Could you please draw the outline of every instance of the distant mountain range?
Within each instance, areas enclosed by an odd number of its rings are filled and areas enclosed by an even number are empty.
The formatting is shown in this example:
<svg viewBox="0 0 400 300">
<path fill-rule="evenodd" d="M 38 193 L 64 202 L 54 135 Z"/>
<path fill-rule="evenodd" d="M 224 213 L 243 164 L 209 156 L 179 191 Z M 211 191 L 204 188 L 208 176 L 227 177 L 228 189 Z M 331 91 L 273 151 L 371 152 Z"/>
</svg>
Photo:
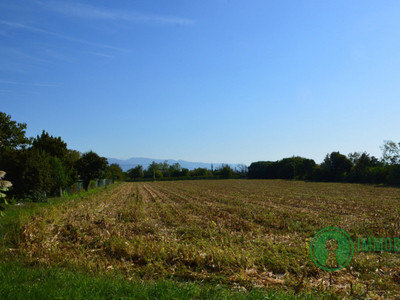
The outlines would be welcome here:
<svg viewBox="0 0 400 300">
<path fill-rule="evenodd" d="M 145 170 L 154 160 L 157 163 L 162 163 L 167 160 L 169 165 L 176 164 L 174 163 L 179 163 L 182 168 L 186 168 L 190 170 L 197 168 L 204 168 L 211 169 L 211 163 L 196 162 L 192 162 L 181 160 L 168 159 L 155 159 L 139 157 L 132 157 L 132 158 L 125 160 L 116 159 L 112 158 L 107 158 L 110 165 L 114 163 L 119 164 L 123 171 L 126 171 L 139 165 L 142 165 Z M 223 163 L 213 163 L 214 169 L 220 166 Z M 230 164 L 233 169 L 237 164 Z"/>
</svg>

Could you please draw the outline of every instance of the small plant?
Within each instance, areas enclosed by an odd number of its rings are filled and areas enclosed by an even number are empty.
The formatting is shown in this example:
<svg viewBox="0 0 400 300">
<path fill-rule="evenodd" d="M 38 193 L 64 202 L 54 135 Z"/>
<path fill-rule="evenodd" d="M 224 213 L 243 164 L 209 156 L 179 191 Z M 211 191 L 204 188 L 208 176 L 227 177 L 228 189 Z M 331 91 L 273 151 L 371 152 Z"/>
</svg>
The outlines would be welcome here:
<svg viewBox="0 0 400 300">
<path fill-rule="evenodd" d="M 92 180 L 91 179 L 88 186 L 88 190 L 95 189 L 96 187 L 96 181 Z"/>
<path fill-rule="evenodd" d="M 6 174 L 6 172 L 2 171 L 0 171 L 0 211 L 1 209 L 0 215 L 4 217 L 4 213 L 1 211 L 4 210 L 3 204 L 6 205 L 8 205 L 8 203 L 6 199 L 6 194 L 2 193 L 7 191 L 12 187 L 12 183 L 9 181 L 2 180 L 2 179 Z"/>
</svg>

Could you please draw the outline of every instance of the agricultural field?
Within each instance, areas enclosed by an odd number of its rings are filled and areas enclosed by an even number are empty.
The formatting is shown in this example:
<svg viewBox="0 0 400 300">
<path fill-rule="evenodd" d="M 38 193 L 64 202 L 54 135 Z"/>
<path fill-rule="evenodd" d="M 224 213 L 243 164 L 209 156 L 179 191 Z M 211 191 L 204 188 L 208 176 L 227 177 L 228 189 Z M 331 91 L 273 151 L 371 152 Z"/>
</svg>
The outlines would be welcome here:
<svg viewBox="0 0 400 300">
<path fill-rule="evenodd" d="M 48 206 L 33 215 L 21 217 L 13 235 L 3 236 L 3 256 L 8 260 L 19 260 L 30 266 L 56 267 L 71 270 L 80 270 L 94 274 L 122 275 L 129 280 L 175 280 L 183 282 L 206 282 L 228 286 L 241 291 L 249 291 L 255 289 L 280 290 L 292 293 L 331 293 L 339 298 L 368 297 L 375 299 L 397 298 L 400 291 L 400 261 L 398 252 L 359 252 L 356 245 L 353 259 L 344 269 L 334 272 L 323 271 L 314 264 L 309 253 L 309 243 L 316 232 L 325 227 L 332 226 L 338 227 L 348 232 L 354 242 L 359 237 L 377 236 L 388 237 L 400 237 L 400 192 L 399 188 L 368 185 L 275 180 L 199 180 L 195 181 L 176 181 L 124 183 L 109 187 L 101 192 L 63 202 L 59 205 Z"/>
</svg>

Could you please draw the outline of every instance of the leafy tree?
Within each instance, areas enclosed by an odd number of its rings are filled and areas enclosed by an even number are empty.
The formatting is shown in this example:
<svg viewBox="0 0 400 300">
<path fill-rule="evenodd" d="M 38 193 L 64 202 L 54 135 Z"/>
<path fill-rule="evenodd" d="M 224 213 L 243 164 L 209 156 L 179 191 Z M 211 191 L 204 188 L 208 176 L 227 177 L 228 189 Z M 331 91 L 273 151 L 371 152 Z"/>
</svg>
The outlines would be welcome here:
<svg viewBox="0 0 400 300">
<path fill-rule="evenodd" d="M 59 196 L 62 197 L 63 195 L 63 188 L 65 188 L 68 184 L 68 176 L 66 170 L 63 165 L 61 161 L 58 157 L 52 157 L 50 160 L 52 168 L 54 179 L 54 185 L 59 188 Z"/>
<path fill-rule="evenodd" d="M 163 161 L 165 162 L 159 164 L 159 168 L 163 175 L 163 177 L 169 177 L 170 175 L 169 169 L 168 160 Z"/>
<path fill-rule="evenodd" d="M 10 194 L 19 198 L 29 198 L 34 201 L 39 201 L 43 200 L 43 194 L 51 192 L 54 187 L 54 175 L 51 163 L 51 156 L 45 152 L 34 148 L 11 150 L 4 151 L 0 157 L 0 163 L 3 169 L 7 170 L 7 178 L 13 182 L 13 188 L 10 192 Z"/>
<path fill-rule="evenodd" d="M 148 171 L 153 173 L 153 179 L 157 178 L 156 177 L 156 171 L 159 170 L 160 166 L 159 164 L 155 163 L 155 161 L 153 161 L 151 165 L 149 165 Z"/>
<path fill-rule="evenodd" d="M 247 175 L 248 171 L 248 167 L 244 164 L 240 164 L 238 165 L 237 165 L 235 169 L 237 170 L 235 171 L 243 177 L 243 178 Z"/>
<path fill-rule="evenodd" d="M 353 165 L 351 169 L 349 176 L 349 181 L 354 182 L 376 182 L 371 173 L 372 169 L 382 165 L 375 156 L 371 156 L 365 152 L 361 153 L 359 152 L 349 153 L 348 158 L 352 161 Z"/>
<path fill-rule="evenodd" d="M 68 173 L 66 169 L 63 165 L 61 161 L 58 157 L 52 157 L 50 160 L 52 168 L 54 181 L 54 185 L 59 188 L 59 196 L 62 197 L 63 195 L 63 188 L 67 187 L 69 183 L 70 177 L 69 179 Z"/>
<path fill-rule="evenodd" d="M 49 133 L 45 132 L 45 130 L 44 129 L 40 137 L 39 134 L 32 142 L 32 147 L 33 147 L 46 152 L 52 156 L 64 160 L 67 154 L 67 144 L 60 138 L 62 137 L 54 137 L 49 135 Z"/>
<path fill-rule="evenodd" d="M 221 177 L 227 179 L 231 178 L 233 173 L 233 171 L 230 166 L 226 164 L 227 165 L 222 165 L 221 173 Z"/>
<path fill-rule="evenodd" d="M 194 170 L 190 171 L 190 176 L 207 176 L 208 174 L 208 170 L 205 168 L 195 168 Z"/>
<path fill-rule="evenodd" d="M 133 179 L 140 178 L 144 177 L 143 166 L 141 165 L 139 165 L 134 168 L 129 169 L 127 172 L 130 178 Z"/>
<path fill-rule="evenodd" d="M 50 136 L 44 129 L 42 134 L 37 136 L 32 142 L 32 148 L 38 149 L 39 151 L 43 151 L 47 153 L 51 156 L 59 160 L 52 161 L 53 166 L 62 173 L 59 174 L 55 173 L 55 181 L 59 183 L 60 193 L 63 188 L 77 181 L 77 173 L 74 168 L 74 164 L 79 158 L 79 152 L 74 150 L 69 150 L 66 143 L 60 137 L 56 137 Z"/>
<path fill-rule="evenodd" d="M 387 139 L 381 147 L 380 147 L 383 152 L 382 157 L 383 161 L 389 164 L 399 164 L 400 162 L 400 143 L 396 144 L 395 142 L 388 140 Z"/>
<path fill-rule="evenodd" d="M 186 168 L 182 168 L 181 173 L 180 171 L 179 177 L 187 177 L 191 174 L 189 174 L 189 170 Z"/>
<path fill-rule="evenodd" d="M 175 163 L 175 164 L 169 166 L 169 171 L 172 177 L 176 177 L 180 176 L 180 173 L 182 169 L 181 165 L 179 163 Z"/>
<path fill-rule="evenodd" d="M 257 162 L 252 162 L 248 169 L 248 178 L 253 179 L 268 179 L 273 178 L 275 177 L 271 177 L 272 169 L 273 162 L 269 161 L 261 161 Z"/>
<path fill-rule="evenodd" d="M 321 163 L 321 168 L 323 172 L 323 176 L 325 181 L 342 181 L 349 173 L 351 169 L 353 164 L 350 159 L 343 155 L 338 152 L 332 152 L 331 154 L 327 154 L 322 164 Z"/>
<path fill-rule="evenodd" d="M 124 173 L 119 165 L 119 164 L 114 163 L 109 166 L 111 167 L 109 167 L 112 174 L 112 178 L 115 180 L 121 181 L 125 179 L 125 177 Z"/>
<path fill-rule="evenodd" d="M 75 162 L 75 167 L 80 177 L 84 182 L 85 187 L 87 190 L 90 180 L 95 180 L 103 178 L 106 176 L 108 166 L 108 162 L 105 157 L 101 157 L 96 153 L 92 151 L 87 152 L 82 154 L 81 158 Z"/>
<path fill-rule="evenodd" d="M 30 139 L 25 136 L 27 127 L 26 123 L 19 123 L 11 120 L 11 115 L 7 115 L 5 112 L 0 112 L 0 150 L 11 149 L 13 150 L 25 147 L 30 144 Z"/>
</svg>

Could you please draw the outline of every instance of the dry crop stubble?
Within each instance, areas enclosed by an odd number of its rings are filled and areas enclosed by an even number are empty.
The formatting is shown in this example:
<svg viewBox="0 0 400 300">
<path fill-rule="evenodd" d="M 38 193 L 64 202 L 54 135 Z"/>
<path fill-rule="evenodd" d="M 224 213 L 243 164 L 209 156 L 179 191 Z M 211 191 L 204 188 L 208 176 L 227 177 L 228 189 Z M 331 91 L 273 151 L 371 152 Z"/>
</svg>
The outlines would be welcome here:
<svg viewBox="0 0 400 300">
<path fill-rule="evenodd" d="M 320 229 L 327 226 L 338 226 L 349 232 L 353 239 L 369 234 L 384 236 L 400 236 L 398 211 L 400 195 L 399 189 L 386 187 L 350 184 L 295 182 L 279 180 L 202 180 L 193 181 L 126 183 L 79 201 L 71 201 L 31 218 L 24 226 L 19 251 L 20 255 L 31 263 L 67 266 L 86 269 L 92 272 L 120 272 L 128 278 L 156 279 L 173 277 L 182 279 L 205 280 L 215 280 L 227 283 L 238 283 L 248 286 L 274 286 L 279 288 L 308 289 L 330 289 L 341 293 L 360 292 L 367 290 L 380 294 L 384 289 L 399 291 L 397 276 L 399 264 L 398 254 L 357 253 L 349 267 L 330 275 L 316 267 L 309 258 L 308 245 L 311 237 Z M 375 280 L 374 285 L 368 285 L 371 279 Z"/>
</svg>

